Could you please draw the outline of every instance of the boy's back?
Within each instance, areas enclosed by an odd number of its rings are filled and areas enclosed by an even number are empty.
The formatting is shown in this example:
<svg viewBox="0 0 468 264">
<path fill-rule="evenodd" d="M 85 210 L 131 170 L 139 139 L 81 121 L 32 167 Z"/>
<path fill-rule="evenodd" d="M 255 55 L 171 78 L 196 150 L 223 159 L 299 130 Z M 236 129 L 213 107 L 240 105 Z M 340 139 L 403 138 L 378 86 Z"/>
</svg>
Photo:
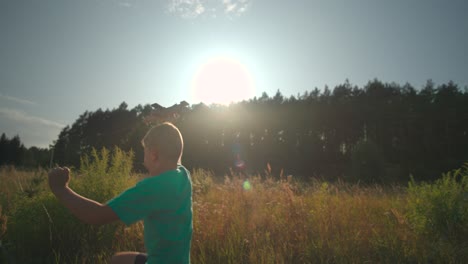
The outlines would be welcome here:
<svg viewBox="0 0 468 264">
<path fill-rule="evenodd" d="M 144 232 L 145 244 L 148 255 L 148 263 L 190 263 L 190 245 L 192 234 L 192 188 L 190 174 L 183 166 L 179 165 L 176 170 L 172 170 L 166 171 L 159 175 L 150 177 L 142 180 L 133 187 L 124 192 L 107 203 L 125 224 L 129 225 L 139 220 L 144 220 Z"/>
</svg>

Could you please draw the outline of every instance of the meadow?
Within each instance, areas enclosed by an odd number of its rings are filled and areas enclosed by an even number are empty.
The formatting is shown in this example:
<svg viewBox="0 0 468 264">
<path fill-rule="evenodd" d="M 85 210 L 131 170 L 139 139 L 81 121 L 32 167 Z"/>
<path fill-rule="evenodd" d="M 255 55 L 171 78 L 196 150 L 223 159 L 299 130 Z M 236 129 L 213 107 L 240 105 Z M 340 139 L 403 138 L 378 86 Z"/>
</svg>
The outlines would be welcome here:
<svg viewBox="0 0 468 264">
<path fill-rule="evenodd" d="M 352 184 L 338 181 L 333 183 L 312 179 L 308 182 L 300 181 L 289 175 L 272 175 L 269 165 L 263 174 L 246 176 L 236 175 L 217 176 L 208 170 L 196 169 L 192 171 L 194 227 L 191 254 L 191 263 L 461 263 L 468 258 L 468 163 L 459 169 L 445 173 L 436 181 L 430 183 L 410 181 L 407 186 L 388 186 Z M 92 226 L 81 223 L 57 201 L 47 186 L 47 170 L 23 170 L 13 167 L 1 167 L 0 172 L 0 263 L 105 263 L 114 252 L 124 250 L 144 251 L 142 223 L 138 223 L 129 227 L 119 223 L 103 226 Z M 71 186 L 76 192 L 101 202 L 106 201 L 137 182 L 142 176 L 132 171 L 133 154 L 116 149 L 110 151 L 103 149 L 82 157 L 80 169 L 72 169 Z"/>
</svg>

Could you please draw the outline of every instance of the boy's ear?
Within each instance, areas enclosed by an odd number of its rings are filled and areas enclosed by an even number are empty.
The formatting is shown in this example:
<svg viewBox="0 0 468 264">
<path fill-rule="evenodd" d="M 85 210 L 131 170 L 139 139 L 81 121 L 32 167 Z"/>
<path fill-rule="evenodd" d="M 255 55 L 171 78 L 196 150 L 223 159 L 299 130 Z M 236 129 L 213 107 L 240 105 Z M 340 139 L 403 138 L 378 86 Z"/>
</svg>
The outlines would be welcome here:
<svg viewBox="0 0 468 264">
<path fill-rule="evenodd" d="M 157 161 L 159 159 L 159 155 L 157 151 L 158 150 L 152 149 L 150 153 L 151 160 L 153 161 Z"/>
</svg>

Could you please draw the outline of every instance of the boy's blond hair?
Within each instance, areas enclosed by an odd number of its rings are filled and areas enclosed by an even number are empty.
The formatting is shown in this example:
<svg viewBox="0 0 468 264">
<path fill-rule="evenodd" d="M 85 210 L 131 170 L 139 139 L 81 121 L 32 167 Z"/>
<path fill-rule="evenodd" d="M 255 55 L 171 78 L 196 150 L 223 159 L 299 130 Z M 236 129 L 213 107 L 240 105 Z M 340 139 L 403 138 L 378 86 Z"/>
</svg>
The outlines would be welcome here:
<svg viewBox="0 0 468 264">
<path fill-rule="evenodd" d="M 159 155 L 169 160 L 174 161 L 180 162 L 182 156 L 183 150 L 183 139 L 181 134 L 178 128 L 170 122 L 165 122 L 161 124 L 153 127 L 148 131 L 144 137 L 141 142 L 144 148 L 156 149 Z"/>
</svg>

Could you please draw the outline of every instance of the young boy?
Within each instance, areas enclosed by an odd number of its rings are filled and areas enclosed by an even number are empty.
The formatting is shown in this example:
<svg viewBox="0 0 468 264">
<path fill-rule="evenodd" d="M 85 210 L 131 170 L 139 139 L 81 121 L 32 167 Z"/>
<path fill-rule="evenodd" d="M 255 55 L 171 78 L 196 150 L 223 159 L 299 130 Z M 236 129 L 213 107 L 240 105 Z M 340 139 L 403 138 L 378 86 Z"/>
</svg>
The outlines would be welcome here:
<svg viewBox="0 0 468 264">
<path fill-rule="evenodd" d="M 68 187 L 70 170 L 65 167 L 52 169 L 49 173 L 49 184 L 52 191 L 59 200 L 75 215 L 82 221 L 92 224 L 104 224 L 119 220 L 128 225 L 140 220 L 144 220 L 144 240 L 147 254 L 136 252 L 124 252 L 118 253 L 112 257 L 111 263 L 190 263 L 190 246 L 192 234 L 192 188 L 190 174 L 181 164 L 181 159 L 183 151 L 183 140 L 179 130 L 172 124 L 167 122 L 150 129 L 142 140 L 142 144 L 144 148 L 144 165 L 151 176 L 140 181 L 133 187 L 125 191 L 105 204 L 100 203 L 81 196 Z"/>
</svg>

